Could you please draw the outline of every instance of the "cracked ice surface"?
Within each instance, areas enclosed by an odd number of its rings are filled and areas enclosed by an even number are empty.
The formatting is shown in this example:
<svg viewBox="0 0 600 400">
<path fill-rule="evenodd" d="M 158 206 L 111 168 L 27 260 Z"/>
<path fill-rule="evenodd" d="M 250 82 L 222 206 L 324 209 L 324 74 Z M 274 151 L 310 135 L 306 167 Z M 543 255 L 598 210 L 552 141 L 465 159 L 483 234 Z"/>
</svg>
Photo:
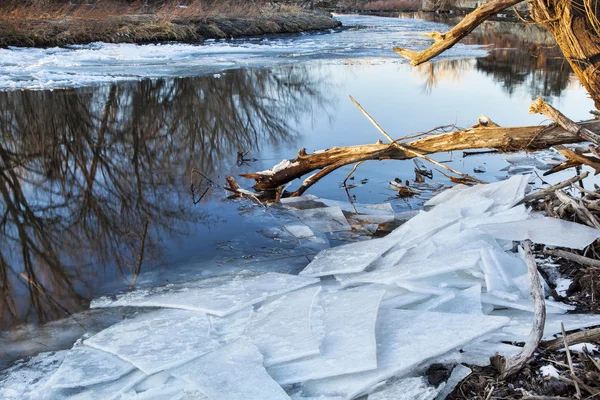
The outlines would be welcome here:
<svg viewBox="0 0 600 400">
<path fill-rule="evenodd" d="M 305 357 L 319 354 L 319 343 L 315 338 L 311 329 L 311 312 L 317 296 L 321 289 L 320 287 L 308 287 L 282 296 L 262 305 L 254 315 L 246 331 L 246 335 L 259 349 L 264 357 L 264 365 L 268 366 Z"/>
<path fill-rule="evenodd" d="M 187 283 L 170 285 L 160 288 L 148 290 L 140 290 L 118 296 L 116 300 L 105 297 L 92 301 L 91 308 L 127 306 L 168 307 L 203 312 L 219 316 L 225 316 L 265 300 L 270 297 L 280 295 L 319 282 L 319 279 L 271 272 L 249 271 L 242 271 L 232 275 L 223 275 Z"/>
<path fill-rule="evenodd" d="M 148 375 L 181 365 L 213 350 L 218 347 L 218 343 L 209 337 L 210 324 L 206 314 L 184 310 L 163 309 L 134 316 L 100 332 L 84 341 L 85 345 L 114 354 L 131 363 Z"/>
<path fill-rule="evenodd" d="M 65 358 L 56 372 L 48 381 L 47 385 L 53 388 L 62 388 L 83 387 L 105 382 L 109 382 L 117 379 L 136 368 L 131 363 L 127 362 L 112 354 L 86 346 L 78 346 L 67 352 Z"/>
<path fill-rule="evenodd" d="M 324 309 L 324 316 L 325 336 L 320 348 L 321 353 L 318 355 L 270 367 L 268 371 L 279 384 L 287 384 L 301 382 L 311 379 L 317 379 L 377 368 L 375 329 L 379 304 L 385 292 L 380 290 L 363 290 L 356 289 L 329 292 L 325 292 L 318 297 Z"/>
<path fill-rule="evenodd" d="M 386 309 L 381 309 L 379 315 L 377 326 L 377 368 L 374 370 L 306 382 L 304 388 L 307 392 L 313 394 L 321 394 L 342 396 L 347 399 L 352 399 L 383 380 L 406 373 L 426 359 L 436 357 L 505 325 L 509 322 L 508 318 L 471 315 L 451 314 L 417 311 Z"/>
<path fill-rule="evenodd" d="M 267 373 L 263 366 L 263 358 L 257 347 L 245 339 L 241 339 L 178 368 L 172 372 L 173 376 L 183 380 L 195 386 L 210 399 L 245 400 L 290 400 L 289 396 L 285 392 Z"/>
</svg>

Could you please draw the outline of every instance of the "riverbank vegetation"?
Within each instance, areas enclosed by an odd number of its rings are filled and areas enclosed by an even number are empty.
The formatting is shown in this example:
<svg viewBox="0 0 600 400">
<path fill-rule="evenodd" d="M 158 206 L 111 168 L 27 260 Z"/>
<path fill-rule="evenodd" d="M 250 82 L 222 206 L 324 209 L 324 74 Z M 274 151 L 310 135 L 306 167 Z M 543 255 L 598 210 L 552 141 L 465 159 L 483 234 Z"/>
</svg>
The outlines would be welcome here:
<svg viewBox="0 0 600 400">
<path fill-rule="evenodd" d="M 142 1 L 127 2 L 116 0 L 83 1 L 79 4 L 66 1 L 36 1 L 14 0 L 0 5 L 0 47 L 15 46 L 30 46 L 41 47 L 82 44 L 98 41 L 117 43 L 151 43 L 171 41 L 200 42 L 206 39 L 251 36 L 266 34 L 289 33 L 336 28 L 341 24 L 326 13 L 303 9 L 290 5 L 271 5 L 265 2 L 252 2 L 237 0 L 202 0 L 154 2 Z"/>
</svg>

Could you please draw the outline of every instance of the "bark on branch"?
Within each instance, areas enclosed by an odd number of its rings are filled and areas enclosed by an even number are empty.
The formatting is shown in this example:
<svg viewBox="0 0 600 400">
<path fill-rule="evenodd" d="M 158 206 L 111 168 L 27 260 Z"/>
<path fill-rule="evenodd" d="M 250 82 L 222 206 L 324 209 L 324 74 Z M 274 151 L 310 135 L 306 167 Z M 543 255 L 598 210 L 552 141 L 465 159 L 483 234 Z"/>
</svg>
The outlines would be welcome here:
<svg viewBox="0 0 600 400">
<path fill-rule="evenodd" d="M 530 113 L 538 113 L 547 116 L 567 131 L 579 135 L 585 140 L 600 144 L 600 135 L 590 130 L 583 126 L 581 126 L 571 120 L 555 108 L 545 102 L 542 98 L 538 98 L 530 107 Z"/>
<path fill-rule="evenodd" d="M 497 149 L 505 152 L 522 150 L 533 151 L 550 147 L 555 145 L 579 142 L 583 140 L 580 136 L 555 125 L 506 128 L 502 127 L 480 127 L 431 136 L 401 144 L 401 146 L 423 154 L 473 149 Z M 379 142 L 374 144 L 332 148 L 327 150 L 309 154 L 302 148 L 295 159 L 287 160 L 272 170 L 240 175 L 256 181 L 254 189 L 258 191 L 274 191 L 279 187 L 314 171 L 321 170 L 318 174 L 307 178 L 299 189 L 290 196 L 298 196 L 325 175 L 345 165 L 367 160 L 404 160 L 414 158 L 414 154 L 406 152 L 395 146 Z M 590 120 L 580 124 L 594 133 L 600 134 L 600 120 Z"/>
<path fill-rule="evenodd" d="M 436 41 L 428 48 L 420 52 L 404 48 L 394 48 L 394 50 L 402 56 L 410 60 L 412 65 L 415 66 L 426 62 L 450 48 L 470 33 L 483 22 L 490 17 L 505 9 L 515 5 L 525 0 L 496 0 L 484 4 L 469 14 L 453 28 L 446 33 L 434 32 L 425 35 L 430 37 Z"/>
</svg>

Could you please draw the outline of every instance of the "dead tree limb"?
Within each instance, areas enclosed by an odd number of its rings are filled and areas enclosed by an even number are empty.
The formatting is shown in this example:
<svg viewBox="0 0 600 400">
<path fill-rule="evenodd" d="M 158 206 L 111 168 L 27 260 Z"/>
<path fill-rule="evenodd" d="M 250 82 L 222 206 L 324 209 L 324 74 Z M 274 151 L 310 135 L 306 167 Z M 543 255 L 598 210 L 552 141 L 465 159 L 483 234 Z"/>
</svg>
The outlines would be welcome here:
<svg viewBox="0 0 600 400">
<path fill-rule="evenodd" d="M 600 144 L 600 135 L 578 124 L 571 120 L 555 108 L 545 102 L 542 98 L 539 98 L 530 105 L 530 113 L 537 113 L 545 115 L 569 132 L 580 135 L 585 140 Z"/>
<path fill-rule="evenodd" d="M 453 46 L 470 33 L 483 22 L 490 17 L 505 9 L 515 5 L 525 0 L 495 0 L 484 4 L 472 12 L 465 16 L 463 20 L 446 33 L 434 32 L 425 35 L 436 41 L 428 48 L 420 52 L 404 48 L 394 48 L 393 50 L 409 60 L 413 66 L 416 66 L 430 60 Z"/>
<path fill-rule="evenodd" d="M 595 268 L 600 268 L 600 260 L 598 260 L 586 257 L 573 253 L 562 250 L 556 249 L 547 249 L 543 252 L 549 255 L 566 259 L 577 263 L 584 266 L 589 266 Z"/>
<path fill-rule="evenodd" d="M 535 258 L 532 252 L 532 242 L 526 239 L 523 243 L 525 261 L 527 266 L 530 283 L 530 289 L 534 305 L 534 317 L 531 331 L 527 340 L 521 352 L 516 356 L 506 359 L 502 367 L 500 379 L 504 379 L 522 369 L 531 358 L 538 347 L 542 338 L 544 330 L 546 315 L 545 301 L 543 294 L 543 290 L 536 263 Z"/>
<path fill-rule="evenodd" d="M 505 128 L 507 127 L 481 127 L 430 136 L 402 144 L 402 147 L 416 151 L 423 154 L 474 149 L 496 149 L 504 152 L 525 150 L 534 151 L 550 147 L 555 145 L 579 142 L 583 140 L 580 136 L 567 131 L 560 127 L 554 125 Z M 240 175 L 243 177 L 255 180 L 254 189 L 258 191 L 274 191 L 279 187 L 310 173 L 327 168 L 326 172 L 310 177 L 303 185 L 302 190 L 298 190 L 291 195 L 298 196 L 323 176 L 342 166 L 368 160 L 406 160 L 416 157 L 390 144 L 379 143 L 344 147 L 336 147 L 308 155 L 304 149 L 299 151 L 297 157 L 284 162 L 272 170 Z M 592 120 L 580 123 L 588 129 L 600 135 L 600 120 Z"/>
<path fill-rule="evenodd" d="M 567 333 L 566 339 L 570 346 L 582 343 L 592 342 L 596 342 L 600 340 L 600 328 L 595 328 L 588 330 L 580 331 L 568 334 Z M 558 350 L 564 346 L 564 340 L 561 336 L 561 338 L 554 339 L 543 343 L 541 346 L 543 349 L 551 351 Z"/>
<path fill-rule="evenodd" d="M 544 173 L 544 176 L 566 169 L 582 165 L 586 165 L 594 169 L 596 176 L 600 171 L 600 159 L 594 157 L 590 157 L 580 154 L 561 145 L 554 146 L 554 148 L 567 158 L 567 161 L 558 165 L 554 167 L 550 170 Z"/>
<path fill-rule="evenodd" d="M 557 190 L 561 189 L 581 180 L 585 178 L 590 174 L 587 171 L 586 172 L 549 187 L 538 191 L 523 198 L 518 204 L 527 203 L 536 200 L 545 198 L 548 195 L 553 193 Z"/>
</svg>

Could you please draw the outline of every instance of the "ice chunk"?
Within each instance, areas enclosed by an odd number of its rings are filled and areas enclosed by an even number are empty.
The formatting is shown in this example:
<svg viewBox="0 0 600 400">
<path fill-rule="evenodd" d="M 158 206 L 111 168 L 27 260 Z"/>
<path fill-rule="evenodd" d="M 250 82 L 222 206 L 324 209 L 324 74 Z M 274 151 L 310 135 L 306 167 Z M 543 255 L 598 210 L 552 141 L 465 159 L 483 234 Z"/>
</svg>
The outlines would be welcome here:
<svg viewBox="0 0 600 400">
<path fill-rule="evenodd" d="M 437 395 L 435 400 L 444 400 L 456 387 L 461 381 L 472 373 L 472 370 L 469 368 L 459 364 L 454 367 L 449 378 L 446 383 Z"/>
<path fill-rule="evenodd" d="M 531 216 L 524 205 L 519 205 L 497 213 L 489 213 L 489 215 L 483 215 L 466 218 L 460 221 L 463 226 L 470 228 L 476 227 L 480 225 L 521 221 L 528 219 Z"/>
<path fill-rule="evenodd" d="M 447 353 L 440 357 L 435 359 L 435 363 L 448 364 L 456 364 L 465 363 L 471 365 L 485 366 L 490 365 L 490 358 L 496 354 L 499 354 L 507 358 L 518 354 L 522 351 L 522 347 L 515 346 L 495 341 L 482 340 L 480 341 L 472 342 L 465 345 L 459 349 L 455 349 Z"/>
<path fill-rule="evenodd" d="M 394 241 L 387 238 L 379 238 L 358 242 L 323 250 L 317 254 L 313 260 L 304 270 L 300 272 L 300 275 L 310 277 L 317 277 L 338 274 L 361 272 L 379 257 L 394 245 Z"/>
<path fill-rule="evenodd" d="M 100 384 L 91 386 L 86 390 L 77 394 L 67 397 L 71 400 L 112 400 L 121 398 L 121 396 L 147 377 L 147 375 L 140 371 L 135 370 L 124 377 L 113 382 Z"/>
<path fill-rule="evenodd" d="M 396 281 L 396 285 L 411 292 L 428 294 L 437 295 L 443 295 L 448 293 L 449 289 L 432 286 L 422 282 L 417 281 L 403 280 Z"/>
<path fill-rule="evenodd" d="M 320 348 L 321 354 L 290 362 L 273 366 L 267 370 L 279 384 L 287 384 L 301 382 L 311 379 L 316 379 L 374 369 L 377 367 L 375 328 L 379 304 L 384 294 L 382 290 L 363 290 L 355 289 L 330 292 L 324 292 L 318 297 L 324 309 L 325 336 Z"/>
<path fill-rule="evenodd" d="M 253 314 L 253 307 L 248 307 L 247 309 L 241 310 L 225 317 L 220 317 L 209 315 L 209 319 L 211 327 L 209 335 L 220 343 L 225 344 L 237 339 L 241 336 L 246 329 L 250 321 L 250 319 Z"/>
<path fill-rule="evenodd" d="M 440 390 L 430 385 L 424 377 L 413 377 L 408 378 L 398 379 L 388 382 L 383 386 L 368 396 L 368 400 L 412 400 L 416 399 L 423 400 L 434 400 Z"/>
<path fill-rule="evenodd" d="M 64 360 L 54 375 L 48 380 L 47 385 L 53 388 L 62 388 L 83 387 L 105 382 L 113 381 L 117 379 L 131 371 L 135 368 L 131 363 L 127 362 L 112 354 L 85 346 L 77 346 L 68 352 Z"/>
<path fill-rule="evenodd" d="M 340 281 L 343 287 L 356 284 L 365 283 L 372 283 L 391 284 L 400 280 L 416 280 L 455 271 L 472 268 L 477 265 L 480 258 L 480 250 L 472 250 L 459 253 L 449 254 L 437 257 L 431 257 L 424 260 L 407 263 L 402 263 L 386 269 L 380 269 L 369 272 L 360 273 L 343 277 Z"/>
<path fill-rule="evenodd" d="M 0 399 L 20 400 L 25 399 L 43 399 L 48 397 L 49 391 L 46 382 L 58 368 L 70 350 L 65 350 L 56 352 L 44 352 L 34 356 L 30 359 L 26 361 L 17 361 L 10 367 L 0 372 Z"/>
<path fill-rule="evenodd" d="M 395 249 L 397 248 L 394 247 L 384 254 L 381 258 L 378 258 L 373 262 L 365 269 L 372 270 L 389 268 L 394 266 L 398 264 L 403 257 L 407 254 L 407 249 L 401 248 Z"/>
<path fill-rule="evenodd" d="M 456 293 L 454 298 L 434 309 L 434 311 L 441 312 L 461 314 L 469 314 L 482 315 L 481 298 L 481 285 L 476 285 L 468 289 Z"/>
<path fill-rule="evenodd" d="M 418 293 L 409 293 L 405 294 L 396 296 L 386 299 L 381 302 L 381 307 L 392 308 L 401 308 L 421 301 L 427 299 L 432 296 L 428 294 Z"/>
<path fill-rule="evenodd" d="M 447 292 L 443 294 L 435 297 L 425 302 L 409 307 L 410 308 L 416 310 L 422 310 L 427 311 L 432 310 L 439 307 L 444 304 L 454 299 L 456 295 L 452 292 Z"/>
<path fill-rule="evenodd" d="M 502 318 L 485 316 L 388 309 L 381 309 L 378 320 L 377 335 L 377 369 L 375 370 L 306 382 L 304 386 L 305 391 L 311 394 L 337 395 L 349 399 L 353 398 L 382 381 L 395 376 L 403 376 L 425 360 L 441 355 L 453 349 L 501 327 L 509 322 L 508 318 Z"/>
<path fill-rule="evenodd" d="M 531 300 L 521 299 L 515 301 L 513 300 L 509 300 L 495 296 L 490 293 L 483 293 L 481 296 L 482 303 L 488 304 L 499 307 L 505 307 L 525 311 L 534 312 L 533 304 Z M 546 300 L 546 310 L 547 314 L 557 313 L 561 314 L 567 311 L 574 310 L 576 306 L 572 306 L 565 304 Z"/>
<path fill-rule="evenodd" d="M 521 221 L 480 225 L 479 228 L 494 237 L 500 239 L 518 241 L 529 239 L 534 243 L 578 249 L 582 249 L 600 237 L 600 230 L 576 223 L 548 217 L 539 217 Z"/>
<path fill-rule="evenodd" d="M 164 383 L 144 390 L 138 390 L 139 385 L 135 387 L 136 393 L 128 393 L 120 397 L 120 400 L 200 400 L 211 400 L 203 394 L 194 386 L 180 379 L 170 376 L 168 380 Z"/>
<path fill-rule="evenodd" d="M 180 365 L 213 350 L 218 347 L 218 343 L 209 337 L 210 322 L 205 314 L 186 310 L 163 309 L 137 315 L 132 318 L 125 320 L 102 331 L 84 341 L 85 345 L 114 354 L 131 363 L 148 375 Z"/>
<path fill-rule="evenodd" d="M 355 215 L 351 216 L 351 219 L 361 224 L 382 224 L 392 222 L 395 220 L 394 214 L 372 215 L 362 215 L 358 214 L 360 215 Z"/>
<path fill-rule="evenodd" d="M 300 224 L 287 224 L 289 225 L 284 225 L 284 228 L 295 237 L 298 238 L 306 238 L 314 236 L 314 232 L 306 225 Z"/>
<path fill-rule="evenodd" d="M 285 392 L 267 373 L 263 366 L 263 358 L 259 350 L 250 342 L 244 339 L 240 339 L 222 348 L 188 363 L 172 371 L 172 375 L 185 381 L 195 386 L 204 394 L 211 399 L 244 400 L 261 400 L 265 399 L 274 400 L 289 400 L 289 396 Z"/>
<path fill-rule="evenodd" d="M 245 334 L 258 348 L 264 356 L 264 365 L 268 366 L 305 357 L 319 354 L 319 343 L 313 336 L 311 329 L 311 311 L 316 298 L 321 289 L 317 286 L 302 289 L 282 296 L 262 305 L 254 315 L 247 329 Z"/>
<path fill-rule="evenodd" d="M 168 307 L 203 312 L 219 316 L 225 316 L 248 307 L 256 303 L 263 301 L 269 297 L 283 294 L 319 282 L 318 279 L 271 272 L 247 271 L 243 271 L 232 275 L 223 275 L 181 284 L 176 284 L 150 290 L 140 290 L 121 295 L 115 300 L 105 297 L 92 301 L 91 308 L 126 306 Z"/>
<path fill-rule="evenodd" d="M 348 223 L 342 211 L 339 207 L 326 207 L 324 208 L 317 208 L 305 210 L 299 210 L 294 213 L 301 221 L 313 229 L 322 232 L 332 232 L 347 231 L 351 230 L 351 226 Z"/>
<path fill-rule="evenodd" d="M 544 377 L 552 377 L 558 379 L 559 377 L 559 372 L 553 365 L 549 364 L 545 365 L 540 368 L 540 371 Z"/>
</svg>

